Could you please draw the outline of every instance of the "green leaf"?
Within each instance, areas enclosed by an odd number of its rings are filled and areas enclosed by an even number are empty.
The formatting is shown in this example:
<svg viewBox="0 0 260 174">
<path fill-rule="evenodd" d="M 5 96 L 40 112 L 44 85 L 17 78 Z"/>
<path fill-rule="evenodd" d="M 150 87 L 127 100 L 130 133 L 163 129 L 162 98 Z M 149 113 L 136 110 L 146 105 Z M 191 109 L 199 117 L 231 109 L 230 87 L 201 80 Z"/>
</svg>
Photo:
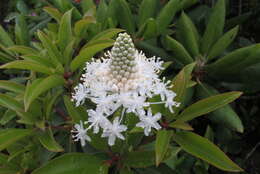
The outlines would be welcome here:
<svg viewBox="0 0 260 174">
<path fill-rule="evenodd" d="M 143 25 L 147 20 L 147 19 L 152 18 L 156 17 L 155 16 L 158 4 L 158 1 L 156 0 L 142 0 L 142 2 L 139 8 L 138 17 L 138 25 L 139 27 Z"/>
<path fill-rule="evenodd" d="M 54 87 L 63 85 L 65 83 L 65 79 L 64 81 L 63 77 L 56 75 L 51 75 L 44 79 L 34 81 L 31 85 L 27 85 L 26 90 L 24 97 L 24 100 L 25 110 L 28 110 L 29 107 L 32 102 L 39 96 L 43 93 L 50 89 L 54 88 Z"/>
<path fill-rule="evenodd" d="M 0 88 L 3 89 L 11 91 L 18 93 L 22 93 L 26 90 L 25 89 L 24 85 L 18 84 L 20 83 L 13 82 L 9 80 L 0 80 Z"/>
<path fill-rule="evenodd" d="M 160 166 L 159 165 L 162 161 L 164 158 L 169 147 L 170 141 L 173 133 L 174 132 L 165 130 L 161 130 L 157 132 L 156 139 L 155 149 L 156 161 L 156 166 Z"/>
<path fill-rule="evenodd" d="M 217 146 L 212 143 L 207 139 L 195 134 L 191 132 L 178 132 L 173 135 L 173 139 L 187 152 L 201 159 L 206 161 L 214 166 L 226 171 L 239 172 L 244 170 L 240 168 L 240 167 L 230 160 L 225 154 L 225 153 L 220 150 Z"/>
<path fill-rule="evenodd" d="M 108 29 L 99 33 L 92 38 L 88 43 L 89 44 L 90 44 L 95 41 L 98 40 L 102 40 L 111 39 L 117 35 L 119 33 L 124 31 L 126 30 L 114 28 L 109 28 L 111 29 Z"/>
<path fill-rule="evenodd" d="M 151 18 L 147 19 L 145 23 L 140 27 L 136 35 L 136 37 L 138 37 L 142 38 L 146 40 L 150 39 L 154 37 L 156 37 L 157 33 L 157 25 L 155 19 Z"/>
<path fill-rule="evenodd" d="M 183 45 L 174 39 L 169 36 L 166 36 L 166 40 L 167 46 L 172 52 L 174 57 L 175 58 L 179 61 L 184 65 L 186 65 L 192 63 L 194 60 L 193 59 L 183 46 Z"/>
<path fill-rule="evenodd" d="M 154 165 L 155 163 L 155 152 L 153 151 L 132 151 L 134 152 L 129 152 L 124 159 L 124 164 L 129 166 L 131 167 L 138 168 L 142 168 Z"/>
<path fill-rule="evenodd" d="M 214 111 L 210 114 L 208 118 L 214 122 L 219 124 L 227 126 L 227 127 L 237 131 L 241 133 L 243 132 L 243 125 L 239 117 L 229 105 L 226 105 L 221 108 Z M 200 98 L 205 98 L 214 95 L 219 94 L 219 92 L 215 89 L 209 86 L 204 84 L 201 84 L 196 86 L 196 93 L 199 97 Z"/>
<path fill-rule="evenodd" d="M 15 28 L 15 32 L 16 42 L 20 45 L 28 45 L 29 43 L 30 38 L 28 29 L 28 25 L 27 24 L 24 16 L 22 15 L 18 15 L 16 18 Z"/>
<path fill-rule="evenodd" d="M 176 117 L 177 121 L 188 121 L 193 119 L 199 116 L 206 114 L 215 110 L 233 101 L 242 95 L 242 93 L 240 92 L 228 92 L 212 96 L 205 99 L 203 99 L 193 104 L 188 107 L 180 114 Z"/>
<path fill-rule="evenodd" d="M 9 63 L 5 64 L 1 66 L 0 65 L 0 69 L 17 69 L 30 70 L 43 73 L 46 74 L 52 74 L 56 71 L 54 69 L 50 68 L 38 63 L 32 61 L 22 60 L 15 60 L 17 61 L 13 61 Z"/>
<path fill-rule="evenodd" d="M 66 107 L 67 111 L 69 115 L 72 119 L 73 123 L 78 123 L 82 120 L 84 120 L 83 117 L 75 106 L 73 102 L 71 102 L 71 98 L 67 96 L 64 96 L 63 99 L 64 99 L 64 103 Z"/>
<path fill-rule="evenodd" d="M 54 106 L 57 99 L 61 96 L 63 95 L 61 94 L 65 91 L 61 90 L 58 90 L 60 91 L 55 91 L 55 94 L 50 97 L 50 100 L 49 98 L 45 98 L 47 99 L 46 108 L 45 115 L 47 120 L 49 120 Z"/>
<path fill-rule="evenodd" d="M 8 47 L 14 45 L 14 43 L 7 32 L 6 32 L 2 26 L 0 24 L 0 44 L 1 42 L 4 46 Z"/>
<path fill-rule="evenodd" d="M 25 129 L 17 129 L 13 128 L 11 129 L 12 128 L 8 129 L 0 130 L 0 151 L 1 151 L 17 141 L 22 139 L 27 136 L 31 135 L 33 132 L 33 130 Z"/>
<path fill-rule="evenodd" d="M 39 30 L 37 34 L 43 45 L 46 50 L 47 50 L 48 54 L 55 65 L 59 65 L 62 61 L 63 62 L 61 54 L 56 46 L 50 39 L 47 35 L 40 31 Z"/>
<path fill-rule="evenodd" d="M 36 50 L 30 47 L 25 46 L 21 45 L 14 45 L 16 46 L 12 46 L 7 49 L 13 51 L 14 51 L 21 54 L 38 54 L 40 53 Z"/>
<path fill-rule="evenodd" d="M 177 32 L 179 40 L 180 40 L 183 45 L 188 51 L 193 58 L 194 58 L 199 55 L 199 39 L 200 37 L 197 30 L 195 26 L 189 17 L 183 12 L 180 19 L 178 23 L 178 28 Z"/>
<path fill-rule="evenodd" d="M 163 33 L 164 33 L 168 26 L 170 24 L 176 13 L 181 7 L 181 1 L 179 0 L 170 0 L 162 9 L 158 15 L 156 19 L 157 23 L 158 32 Z"/>
<path fill-rule="evenodd" d="M 91 155 L 84 153 L 68 153 L 66 154 L 58 157 L 48 162 L 48 163 L 41 167 L 33 171 L 32 174 L 47 174 L 45 173 L 52 174 L 61 174 L 80 173 L 87 173 L 91 172 L 91 174 L 107 174 L 108 172 L 108 168 L 104 163 L 104 162 L 93 155 Z"/>
<path fill-rule="evenodd" d="M 71 20 L 71 19 L 72 10 L 70 10 L 63 15 L 61 21 L 60 20 L 60 25 L 58 33 L 58 43 L 61 51 L 63 52 L 67 46 L 70 42 L 72 37 Z"/>
<path fill-rule="evenodd" d="M 78 68 L 81 66 L 83 66 L 85 62 L 89 61 L 96 53 L 103 50 L 104 49 L 113 45 L 113 44 L 114 43 L 109 40 L 104 40 L 100 43 L 97 43 L 86 47 L 82 49 L 77 57 L 71 62 L 70 67 L 73 72 Z"/>
<path fill-rule="evenodd" d="M 232 43 L 236 36 L 239 28 L 237 25 L 236 27 L 232 29 L 226 33 L 220 38 L 218 40 L 212 47 L 209 52 L 208 57 L 207 55 L 208 59 L 211 59 L 219 55 L 224 52 L 226 48 Z"/>
<path fill-rule="evenodd" d="M 16 114 L 14 111 L 8 109 L 7 111 L 6 109 L 6 111 L 2 117 L 0 121 L 0 124 L 3 125 L 4 125 L 14 118 L 15 118 Z"/>
<path fill-rule="evenodd" d="M 187 130 L 193 130 L 193 128 L 187 123 L 180 121 L 176 122 L 174 122 L 169 124 L 169 127 L 178 129 Z"/>
<path fill-rule="evenodd" d="M 205 68 L 210 75 L 214 75 L 235 74 L 239 73 L 241 70 L 253 64 L 260 62 L 259 53 L 260 55 L 260 44 L 255 44 L 250 46 L 238 49 L 234 51 L 219 59 L 215 62 L 205 67 Z M 221 70 L 221 71 L 218 70 L 222 69 Z"/>
<path fill-rule="evenodd" d="M 50 68 L 55 68 L 55 66 L 51 60 L 47 57 L 47 58 L 43 56 L 39 55 L 39 53 L 37 54 L 30 54 L 21 56 L 24 60 L 37 63 Z"/>
<path fill-rule="evenodd" d="M 205 32 L 202 39 L 201 52 L 204 54 L 208 53 L 208 52 L 212 46 L 222 35 L 224 27 L 225 21 L 225 16 L 226 12 L 225 7 L 225 0 L 218 0 L 218 1 L 213 9 L 212 13 L 210 16 Z"/>
<path fill-rule="evenodd" d="M 79 37 L 79 38 L 84 37 L 85 33 L 86 34 L 88 27 L 91 23 L 94 23 L 94 20 L 90 18 L 85 18 L 87 19 L 83 19 L 76 22 L 74 26 L 74 31 L 75 35 Z"/>
<path fill-rule="evenodd" d="M 14 111 L 21 117 L 24 122 L 22 123 L 30 124 L 34 124 L 35 120 L 36 120 L 34 116 L 30 113 L 26 112 L 24 112 L 23 105 L 16 100 L 12 97 L 9 96 L 5 94 L 0 94 L 0 106 L 2 106 Z"/>
<path fill-rule="evenodd" d="M 117 15 L 117 17 L 121 27 L 126 30 L 131 34 L 133 34 L 135 31 L 135 26 L 134 19 L 132 14 L 128 3 L 124 0 L 117 0 L 117 3 L 116 8 L 117 14 L 121 14 L 119 15 Z"/>
<path fill-rule="evenodd" d="M 47 131 L 41 133 L 38 138 L 40 142 L 44 147 L 50 151 L 55 152 L 60 152 L 65 150 L 55 141 L 55 140 L 52 133 L 51 129 L 50 129 L 46 130 Z"/>
<path fill-rule="evenodd" d="M 62 17 L 62 13 L 60 13 L 58 9 L 50 7 L 44 7 L 43 10 L 47 12 L 51 17 L 52 15 L 52 19 L 53 18 L 59 23 L 60 22 Z"/>
<path fill-rule="evenodd" d="M 172 82 L 173 85 L 172 90 L 178 95 L 175 97 L 175 101 L 180 103 L 180 106 L 175 108 L 174 107 L 174 112 L 171 116 L 171 120 L 175 117 L 184 106 L 184 102 L 187 91 L 188 83 L 189 83 L 191 78 L 191 74 L 195 66 L 195 63 L 193 63 L 185 66 L 175 77 Z"/>
</svg>

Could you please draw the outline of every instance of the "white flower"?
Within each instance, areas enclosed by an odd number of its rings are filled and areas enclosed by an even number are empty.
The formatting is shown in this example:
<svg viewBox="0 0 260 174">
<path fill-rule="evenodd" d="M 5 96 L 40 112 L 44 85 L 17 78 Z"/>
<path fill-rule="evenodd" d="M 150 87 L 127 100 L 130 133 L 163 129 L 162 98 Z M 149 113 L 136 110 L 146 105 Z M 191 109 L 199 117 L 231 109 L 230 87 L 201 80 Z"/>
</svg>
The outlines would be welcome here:
<svg viewBox="0 0 260 174">
<path fill-rule="evenodd" d="M 74 126 L 75 130 L 70 131 L 76 135 L 72 135 L 72 136 L 74 139 L 74 141 L 80 141 L 82 146 L 85 146 L 86 142 L 85 144 L 86 139 L 87 141 L 91 141 L 90 137 L 87 134 L 87 130 L 89 129 L 85 129 L 83 125 L 82 121 L 80 121 L 80 124 L 75 124 Z"/>
<path fill-rule="evenodd" d="M 144 128 L 144 133 L 147 137 L 151 131 L 151 128 L 154 128 L 158 130 L 162 128 L 161 127 L 157 122 L 161 118 L 161 114 L 159 113 L 158 113 L 153 116 L 151 110 L 151 109 L 150 107 L 147 113 L 147 115 L 143 114 L 139 115 L 140 120 L 142 121 L 136 124 L 137 128 L 138 127 Z"/>
<path fill-rule="evenodd" d="M 80 84 L 75 88 L 75 92 L 72 96 L 72 99 L 76 101 L 76 106 L 78 106 L 82 104 L 88 96 L 88 89 L 86 88 L 87 87 L 81 84 Z"/>
<path fill-rule="evenodd" d="M 94 131 L 93 131 L 95 134 L 99 132 L 99 128 L 101 127 L 104 128 L 111 123 L 109 121 L 106 117 L 105 118 L 102 112 L 101 113 L 99 109 L 96 110 L 98 111 L 95 111 L 91 109 L 91 110 L 86 111 L 88 112 L 88 117 L 89 115 L 88 121 L 84 123 L 90 123 L 90 125 L 88 129 L 91 129 L 93 126 Z"/>
<path fill-rule="evenodd" d="M 83 103 L 87 97 L 92 102 L 97 105 L 95 110 L 88 110 L 89 117 L 87 122 L 89 129 L 93 128 L 93 132 L 98 133 L 101 129 L 103 132 L 102 137 L 108 137 L 108 141 L 109 145 L 114 145 L 116 137 L 124 139 L 123 135 L 119 132 L 125 131 L 127 129 L 125 125 L 121 124 L 124 120 L 125 113 L 134 113 L 141 121 L 136 125 L 144 128 L 145 135 L 149 135 L 151 128 L 160 129 L 161 127 L 157 122 L 161 117 L 160 112 L 153 116 L 150 108 L 146 115 L 145 111 L 151 104 L 163 104 L 173 113 L 173 106 L 177 106 L 180 104 L 174 101 L 176 94 L 171 89 L 171 81 L 160 80 L 159 76 L 159 72 L 163 69 L 162 64 L 164 63 L 160 59 L 155 57 L 147 58 L 143 53 L 136 50 L 130 36 L 125 33 L 120 33 L 112 49 L 105 54 L 106 58 L 96 59 L 93 58 L 91 62 L 86 62 L 85 72 L 81 78 L 82 83 L 75 87 L 75 92 L 72 97 L 77 106 Z M 120 117 L 115 119 L 112 125 L 111 121 L 112 115 L 120 108 L 122 108 L 122 112 Z M 154 96 L 160 96 L 159 101 L 153 102 L 148 102 L 150 98 L 156 97 Z"/>
<path fill-rule="evenodd" d="M 103 135 L 102 133 L 102 137 L 108 137 L 108 144 L 111 146 L 115 144 L 116 137 L 117 137 L 123 140 L 125 139 L 123 135 L 120 133 L 127 130 L 127 127 L 124 125 L 120 125 L 119 118 L 120 117 L 116 117 L 113 122 L 113 124 L 111 124 L 105 129 L 104 130 Z"/>
</svg>

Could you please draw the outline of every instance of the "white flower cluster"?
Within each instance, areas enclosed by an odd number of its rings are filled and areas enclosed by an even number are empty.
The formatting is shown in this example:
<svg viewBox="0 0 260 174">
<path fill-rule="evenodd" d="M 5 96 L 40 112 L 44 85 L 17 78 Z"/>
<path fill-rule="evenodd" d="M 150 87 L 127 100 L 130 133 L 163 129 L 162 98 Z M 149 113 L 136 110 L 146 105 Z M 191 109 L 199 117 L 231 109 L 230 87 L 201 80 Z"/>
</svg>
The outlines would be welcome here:
<svg viewBox="0 0 260 174">
<path fill-rule="evenodd" d="M 161 116 L 160 112 L 152 116 L 150 105 L 155 104 L 164 104 L 173 113 L 173 106 L 179 107 L 179 103 L 175 102 L 174 99 L 176 95 L 173 91 L 169 90 L 171 82 L 159 79 L 158 72 L 163 69 L 162 64 L 163 62 L 154 57 L 150 58 L 146 58 L 144 54 L 136 50 L 132 41 L 129 35 L 125 33 L 120 33 L 112 49 L 107 55 L 108 59 L 103 58 L 86 63 L 85 72 L 81 77 L 82 82 L 76 87 L 72 97 L 72 100 L 76 102 L 76 106 L 82 105 L 87 97 L 89 99 L 96 104 L 96 110 L 88 110 L 88 120 L 84 123 L 88 126 L 85 128 L 81 125 L 75 124 L 74 136 L 76 142 L 80 140 L 83 147 L 85 144 L 85 140 L 90 141 L 90 138 L 86 135 L 87 131 L 93 128 L 93 133 L 98 133 L 102 129 L 102 137 L 108 137 L 108 144 L 113 146 L 117 137 L 124 140 L 123 132 L 127 130 L 127 126 L 123 125 L 125 113 L 134 113 L 141 121 L 135 125 L 138 127 L 144 128 L 144 133 L 147 137 L 153 128 L 158 130 L 162 127 L 157 123 Z M 121 107 L 122 109 L 121 117 L 116 117 L 112 122 L 112 114 Z M 161 101 L 157 102 L 148 102 L 148 99 L 158 95 L 160 95 Z"/>
</svg>

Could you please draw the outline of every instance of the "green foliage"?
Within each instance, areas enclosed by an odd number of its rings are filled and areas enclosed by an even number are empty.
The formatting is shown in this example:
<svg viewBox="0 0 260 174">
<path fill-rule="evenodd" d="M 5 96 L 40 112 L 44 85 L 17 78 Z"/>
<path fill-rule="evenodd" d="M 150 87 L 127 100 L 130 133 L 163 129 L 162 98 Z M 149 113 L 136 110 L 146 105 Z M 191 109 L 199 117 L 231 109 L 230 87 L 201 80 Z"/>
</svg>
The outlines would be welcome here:
<svg viewBox="0 0 260 174">
<path fill-rule="evenodd" d="M 259 79 L 259 69 L 260 57 L 259 44 L 252 44 L 242 48 L 238 47 L 236 36 L 240 36 L 238 25 L 249 15 L 226 20 L 226 16 L 229 12 L 224 0 L 218 0 L 212 8 L 199 4 L 189 9 L 198 0 L 171 0 L 167 1 L 151 0 L 134 1 L 120 0 L 103 0 L 96 2 L 90 0 L 74 1 L 54 0 L 42 2 L 18 0 L 15 7 L 18 11 L 5 17 L 13 22 L 4 27 L 0 25 L 0 64 L 1 77 L 6 80 L 0 80 L 0 112 L 2 116 L 0 120 L 2 127 L 0 131 L 0 173 L 43 174 L 88 173 L 99 174 L 118 173 L 122 174 L 143 173 L 186 173 L 192 170 L 195 174 L 204 173 L 214 173 L 215 168 L 209 167 L 208 163 L 222 170 L 232 172 L 240 172 L 244 170 L 230 160 L 224 152 L 229 152 L 229 146 L 225 143 L 225 138 L 229 140 L 237 136 L 236 132 L 242 133 L 245 128 L 240 118 L 240 109 L 234 108 L 231 102 L 240 97 L 243 92 L 225 92 L 229 90 L 244 90 L 245 95 L 253 91 L 259 91 L 260 85 L 251 85 L 250 78 Z M 143 130 L 135 127 L 136 121 L 133 115 L 128 115 L 127 123 L 132 128 L 126 132 L 126 141 L 116 141 L 116 146 L 109 148 L 105 139 L 96 134 L 90 134 L 92 141 L 83 147 L 72 141 L 71 132 L 75 123 L 88 120 L 86 109 L 94 109 L 94 104 L 88 100 L 84 106 L 75 107 L 75 103 L 70 99 L 73 88 L 80 80 L 85 62 L 90 61 L 92 57 L 101 58 L 104 54 L 104 50 L 112 46 L 118 33 L 125 31 L 131 34 L 136 46 L 144 51 L 146 55 L 160 57 L 166 62 L 165 69 L 161 75 L 172 81 L 172 89 L 177 95 L 175 99 L 180 105 L 173 114 L 166 110 L 163 104 L 154 106 L 152 111 L 162 113 L 161 130 L 154 131 L 149 138 L 142 135 Z M 200 15 L 196 19 L 196 10 Z M 31 16 L 32 11 L 37 16 Z M 243 87 L 237 87 L 234 82 Z M 199 136 L 205 132 L 205 137 Z M 35 7 L 35 12 L 31 7 Z"/>
</svg>

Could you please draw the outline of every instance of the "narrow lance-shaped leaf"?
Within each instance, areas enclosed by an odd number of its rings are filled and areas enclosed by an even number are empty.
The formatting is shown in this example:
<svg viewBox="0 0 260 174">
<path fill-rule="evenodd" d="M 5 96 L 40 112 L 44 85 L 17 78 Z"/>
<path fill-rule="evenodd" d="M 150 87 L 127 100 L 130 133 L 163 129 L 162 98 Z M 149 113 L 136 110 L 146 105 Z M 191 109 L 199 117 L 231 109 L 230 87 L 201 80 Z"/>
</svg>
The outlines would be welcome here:
<svg viewBox="0 0 260 174">
<path fill-rule="evenodd" d="M 15 60 L 17 61 L 13 61 L 9 63 L 5 64 L 1 66 L 0 65 L 0 69 L 17 69 L 30 70 L 43 73 L 46 74 L 52 74 L 56 71 L 54 69 L 50 68 L 36 62 L 24 60 Z"/>
<path fill-rule="evenodd" d="M 218 0 L 214 8 L 213 9 L 212 13 L 210 16 L 209 21 L 206 28 L 205 32 L 202 39 L 201 46 L 201 52 L 204 54 L 208 53 L 208 52 L 212 45 L 216 42 L 218 38 L 220 38 L 223 32 L 223 30 L 225 22 L 225 0 Z"/>
<path fill-rule="evenodd" d="M 52 75 L 46 78 L 36 82 L 31 85 L 28 85 L 26 89 L 24 100 L 25 108 L 25 110 L 29 110 L 28 109 L 30 105 L 33 101 L 34 100 L 40 95 L 46 91 L 57 86 L 63 85 L 65 83 L 65 79 L 64 81 L 63 77 L 56 75 Z"/>
<path fill-rule="evenodd" d="M 4 46 L 8 47 L 14 45 L 14 43 L 7 32 L 6 32 L 2 26 L 0 24 L 0 44 L 1 42 Z"/>
<path fill-rule="evenodd" d="M 71 40 L 72 36 L 71 22 L 71 18 L 72 10 L 70 10 L 64 14 L 61 20 L 59 29 L 58 34 L 58 43 L 61 50 L 62 51 L 64 51 L 67 46 Z M 64 60 L 63 61 L 64 63 Z"/>
<path fill-rule="evenodd" d="M 188 107 L 180 114 L 176 117 L 177 119 L 177 121 L 188 121 L 193 119 L 199 116 L 206 114 L 215 110 L 233 101 L 242 95 L 242 93 L 240 92 L 228 92 L 221 94 L 212 96 L 205 99 L 203 99 L 193 104 Z"/>
<path fill-rule="evenodd" d="M 55 140 L 53 136 L 52 131 L 49 129 L 45 131 L 46 132 L 41 133 L 39 137 L 38 138 L 40 142 L 44 147 L 50 151 L 55 152 L 60 152 L 64 150 Z"/>
<path fill-rule="evenodd" d="M 114 28 L 110 28 L 110 29 L 105 30 L 99 33 L 92 38 L 87 44 L 87 45 L 91 44 L 91 43 L 96 41 L 97 40 L 102 40 L 111 39 L 119 33 L 124 31 L 126 30 Z"/>
<path fill-rule="evenodd" d="M 259 54 L 260 44 L 255 44 L 250 46 L 238 49 L 234 51 L 219 59 L 215 62 L 211 64 L 206 66 L 205 69 L 209 74 L 216 75 L 221 75 L 230 73 L 234 72 L 239 73 L 237 72 L 236 72 L 234 66 L 239 65 L 241 67 L 245 61 L 253 61 L 256 63 L 260 61 L 258 54 Z M 248 67 L 244 64 L 245 66 L 242 66 L 242 68 Z M 238 68 L 239 72 L 242 70 Z M 218 70 L 222 69 L 221 70 L 221 71 Z"/>
<path fill-rule="evenodd" d="M 177 12 L 181 5 L 180 2 L 180 0 L 170 0 L 163 8 L 160 12 L 156 19 L 157 23 L 157 25 L 158 31 L 162 33 L 165 32 L 166 29 L 172 20 L 175 15 L 176 11 Z"/>
<path fill-rule="evenodd" d="M 47 50 L 48 54 L 52 60 L 55 65 L 59 65 L 62 61 L 62 57 L 61 54 L 56 46 L 56 44 L 55 46 L 47 35 L 40 31 L 39 30 L 37 34 L 43 45 L 46 50 Z"/>
<path fill-rule="evenodd" d="M 33 130 L 27 129 L 17 129 L 13 128 L 11 129 L 12 128 L 8 129 L 0 130 L 0 151 L 1 151 L 17 141 L 23 138 L 32 134 L 33 132 Z"/>
<path fill-rule="evenodd" d="M 174 58 L 175 58 L 184 65 L 186 65 L 193 62 L 194 61 L 190 55 L 183 46 L 183 45 L 174 39 L 169 36 L 166 36 L 167 47 L 172 51 Z"/>
<path fill-rule="evenodd" d="M 221 54 L 232 42 L 235 38 L 237 34 L 239 27 L 237 26 L 226 33 L 214 44 L 210 50 L 208 55 L 208 59 L 211 59 Z"/>
<path fill-rule="evenodd" d="M 199 55 L 199 41 L 200 37 L 197 30 L 195 26 L 189 17 L 183 12 L 181 15 L 181 17 L 178 23 L 178 26 L 177 35 L 179 39 L 184 46 L 192 56 L 194 58 Z"/>
<path fill-rule="evenodd" d="M 66 174 L 73 173 L 87 173 L 91 172 L 91 174 L 107 174 L 108 170 L 108 166 L 101 160 L 96 157 L 97 156 L 87 154 L 85 153 L 68 153 L 66 154 L 58 157 L 50 161 L 46 164 L 39 168 L 33 171 L 32 174 L 47 174 L 45 173 L 52 174 L 63 174 L 68 173 Z"/>
<path fill-rule="evenodd" d="M 109 40 L 108 41 L 104 41 L 100 43 L 95 44 L 90 46 L 88 46 L 80 51 L 79 55 L 71 62 L 70 67 L 73 72 L 78 68 L 83 65 L 84 65 L 84 63 L 91 59 L 96 53 L 104 49 L 113 45 L 113 42 Z"/>
<path fill-rule="evenodd" d="M 2 106 L 14 111 L 20 116 L 23 121 L 23 123 L 30 124 L 34 124 L 36 120 L 36 119 L 31 113 L 25 112 L 24 113 L 23 105 L 12 97 L 5 94 L 0 94 L 0 106 Z"/>
<path fill-rule="evenodd" d="M 8 80 L 0 80 L 0 88 L 11 91 L 18 93 L 23 93 L 25 89 L 24 85 Z"/>
<path fill-rule="evenodd" d="M 25 46 L 21 45 L 14 45 L 16 46 L 12 46 L 7 49 L 13 51 L 14 51 L 21 54 L 38 54 L 38 51 L 30 47 Z"/>
<path fill-rule="evenodd" d="M 138 17 L 138 25 L 139 27 L 144 24 L 147 20 L 147 19 L 151 18 L 155 18 L 154 17 L 156 13 L 156 9 L 158 4 L 158 1 L 156 0 L 143 0 L 139 8 Z"/>
<path fill-rule="evenodd" d="M 239 117 L 233 109 L 228 105 L 227 105 L 220 108 L 216 110 L 211 113 L 210 114 L 208 118 L 213 121 L 212 122 L 224 125 L 233 130 L 235 130 L 242 133 L 244 128 L 243 129 L 243 125 Z M 205 84 L 200 84 L 196 86 L 196 93 L 199 98 L 205 98 L 214 95 L 219 94 L 219 92 L 215 89 Z"/>
<path fill-rule="evenodd" d="M 156 165 L 158 166 L 164 158 L 169 147 L 169 145 L 172 135 L 172 133 L 174 132 L 165 130 L 161 130 L 157 132 L 156 139 L 155 149 L 156 159 Z"/>
<path fill-rule="evenodd" d="M 50 7 L 44 7 L 43 11 L 44 10 L 45 11 L 50 15 L 58 22 L 60 22 L 61 18 L 62 18 L 62 14 L 58 11 L 58 9 Z"/>
<path fill-rule="evenodd" d="M 214 166 L 226 171 L 239 172 L 244 171 L 240 167 L 230 160 L 225 154 L 225 153 L 220 150 L 217 146 L 212 143 L 207 139 L 195 134 L 191 132 L 178 132 L 173 135 L 174 142 L 175 141 L 187 152 L 201 159 L 206 161 Z"/>
<path fill-rule="evenodd" d="M 29 43 L 30 38 L 27 24 L 24 16 L 23 15 L 19 15 L 16 17 L 15 32 L 16 42 L 20 45 L 28 45 Z"/>
<path fill-rule="evenodd" d="M 129 2 L 128 4 L 125 0 L 117 0 L 117 3 L 116 8 L 117 14 L 121 14 L 119 15 L 117 15 L 117 17 L 122 28 L 127 30 L 130 33 L 134 33 L 135 31 L 135 26 L 134 19 L 129 6 Z"/>
</svg>

